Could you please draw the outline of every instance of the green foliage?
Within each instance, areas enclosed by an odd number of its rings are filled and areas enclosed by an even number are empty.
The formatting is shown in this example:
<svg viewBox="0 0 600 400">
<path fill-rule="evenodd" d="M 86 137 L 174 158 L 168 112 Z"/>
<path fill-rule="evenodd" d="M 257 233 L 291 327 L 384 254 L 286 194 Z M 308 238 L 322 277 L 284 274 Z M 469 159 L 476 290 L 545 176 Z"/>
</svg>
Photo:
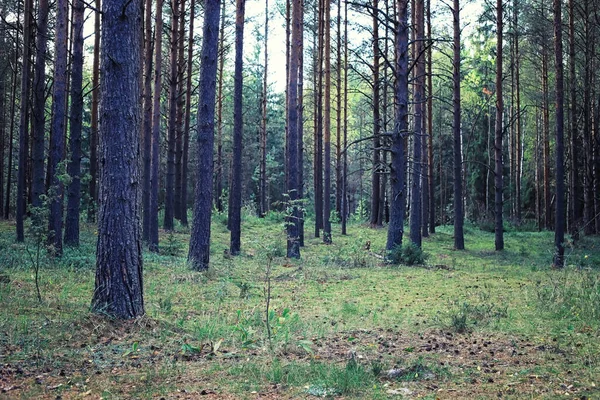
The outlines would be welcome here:
<svg viewBox="0 0 600 400">
<path fill-rule="evenodd" d="M 178 239 L 174 232 L 171 231 L 167 234 L 165 242 L 161 247 L 162 252 L 167 255 L 175 257 L 175 256 L 179 256 L 183 248 L 182 243 Z"/>
<path fill-rule="evenodd" d="M 508 318 L 508 310 L 507 306 L 500 306 L 490 301 L 489 296 L 481 292 L 479 295 L 479 301 L 474 302 L 455 300 L 450 301 L 446 318 L 441 324 L 459 333 L 463 333 L 471 331 L 471 329 L 477 326 L 481 327 L 504 318 Z"/>
<path fill-rule="evenodd" d="M 540 310 L 544 312 L 548 312 L 566 320 L 582 322 L 589 325 L 596 325 L 600 319 L 600 277 L 596 271 L 592 270 L 576 270 L 568 268 L 563 271 L 559 271 L 557 274 L 551 275 L 549 281 L 541 282 L 543 281 L 537 281 L 537 294 Z"/>
<path fill-rule="evenodd" d="M 400 264 L 412 266 L 415 265 L 423 265 L 427 258 L 427 254 L 425 254 L 421 248 L 416 245 L 412 243 L 408 243 L 403 246 L 395 246 L 388 254 L 388 261 L 392 264 L 396 265 Z"/>
</svg>

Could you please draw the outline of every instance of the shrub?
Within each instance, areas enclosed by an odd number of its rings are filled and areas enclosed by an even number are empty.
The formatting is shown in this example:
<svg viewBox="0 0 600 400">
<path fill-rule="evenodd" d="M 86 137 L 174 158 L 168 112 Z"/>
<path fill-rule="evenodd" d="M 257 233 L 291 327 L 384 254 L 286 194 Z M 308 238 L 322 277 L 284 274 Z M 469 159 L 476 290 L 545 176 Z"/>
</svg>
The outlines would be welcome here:
<svg viewBox="0 0 600 400">
<path fill-rule="evenodd" d="M 412 243 L 410 243 L 403 246 L 395 246 L 388 254 L 388 261 L 392 264 L 402 264 L 411 266 L 414 265 L 421 265 L 425 263 L 427 256 L 421 248 Z"/>
</svg>

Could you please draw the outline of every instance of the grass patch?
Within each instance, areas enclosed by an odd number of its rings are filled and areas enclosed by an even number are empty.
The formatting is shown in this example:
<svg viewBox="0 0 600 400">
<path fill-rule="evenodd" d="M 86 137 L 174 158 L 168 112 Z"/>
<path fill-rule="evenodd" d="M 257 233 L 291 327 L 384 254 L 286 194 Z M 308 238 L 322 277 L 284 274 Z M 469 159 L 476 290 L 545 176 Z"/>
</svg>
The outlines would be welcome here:
<svg viewBox="0 0 600 400">
<path fill-rule="evenodd" d="M 552 232 L 507 231 L 504 252 L 493 252 L 494 235 L 469 225 L 466 231 L 466 251 L 453 250 L 452 227 L 437 227 L 437 233 L 423 241 L 424 267 L 391 266 L 384 261 L 386 230 L 369 228 L 357 222 L 350 225 L 346 237 L 334 230 L 332 246 L 310 237 L 310 220 L 306 224 L 306 241 L 301 260 L 286 260 L 283 216 L 273 213 L 262 219 L 245 214 L 242 232 L 242 256 L 232 258 L 227 254 L 229 235 L 221 216 L 214 217 L 210 269 L 205 274 L 189 271 L 186 261 L 189 232 L 182 227 L 171 234 L 161 233 L 161 254 L 143 252 L 146 318 L 123 323 L 90 314 L 89 309 L 94 283 L 96 233 L 93 226 L 82 224 L 82 246 L 66 250 L 61 259 L 44 256 L 39 279 L 43 302 L 38 304 L 32 271 L 23 245 L 14 243 L 14 225 L 0 222 L 0 388 L 9 397 L 70 398 L 89 393 L 108 398 L 139 398 L 170 397 L 182 392 L 193 398 L 210 393 L 220 398 L 254 398 L 255 392 L 277 398 L 316 396 L 339 396 L 370 399 L 388 397 L 388 389 L 423 397 L 451 393 L 454 398 L 487 398 L 517 387 L 515 396 L 552 397 L 559 391 L 580 396 L 596 397 L 600 394 L 592 384 L 600 373 L 600 281 L 594 259 L 600 239 L 585 237 L 569 250 L 568 267 L 562 271 L 551 270 Z M 269 313 L 265 308 L 265 270 L 271 261 L 271 291 Z M 396 368 L 403 373 L 389 379 L 387 372 Z M 267 323 L 272 333 L 269 344 Z"/>
</svg>

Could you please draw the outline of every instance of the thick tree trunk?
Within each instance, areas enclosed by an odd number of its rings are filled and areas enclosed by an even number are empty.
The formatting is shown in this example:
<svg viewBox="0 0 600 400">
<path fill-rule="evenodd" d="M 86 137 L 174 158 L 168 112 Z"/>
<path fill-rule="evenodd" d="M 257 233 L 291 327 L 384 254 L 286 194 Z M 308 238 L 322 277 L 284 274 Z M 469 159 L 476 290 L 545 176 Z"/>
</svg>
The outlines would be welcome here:
<svg viewBox="0 0 600 400">
<path fill-rule="evenodd" d="M 167 169 L 165 191 L 165 208 L 163 226 L 165 230 L 170 231 L 174 230 L 175 194 L 175 176 L 176 168 L 175 164 L 176 138 L 178 130 L 177 126 L 178 80 L 177 62 L 179 34 L 179 2 L 182 0 L 172 0 L 171 9 L 170 56 L 169 91 L 169 108 L 168 125 L 167 148 Z"/>
<path fill-rule="evenodd" d="M 396 121 L 391 146 L 391 157 L 390 180 L 391 190 L 390 213 L 386 250 L 390 251 L 398 246 L 402 246 L 406 200 L 405 149 L 405 139 L 408 128 L 408 79 L 409 75 L 408 54 L 408 0 L 398 0 L 398 20 L 396 40 L 396 61 L 395 65 L 396 79 L 395 99 L 396 109 Z"/>
<path fill-rule="evenodd" d="M 146 244 L 150 242 L 150 212 L 151 174 L 152 152 L 152 74 L 154 42 L 152 36 L 152 0 L 145 0 L 145 36 L 144 71 L 144 86 L 143 91 L 144 111 L 142 124 L 143 146 L 143 184 L 142 201 L 143 221 L 142 230 L 143 240 Z"/>
<path fill-rule="evenodd" d="M 556 74 L 556 207 L 555 230 L 555 252 L 553 262 L 554 268 L 562 268 L 564 265 L 564 239 L 566 216 L 565 208 L 564 155 L 564 94 L 563 71 L 562 19 L 561 4 L 561 0 L 554 0 L 554 42 Z"/>
<path fill-rule="evenodd" d="M 96 312 L 124 319 L 136 318 L 144 314 L 142 269 L 142 250 L 140 234 L 140 194 L 141 188 L 139 139 L 142 115 L 140 103 L 140 71 L 142 31 L 141 0 L 113 0 L 103 2 L 102 57 L 101 61 L 102 77 L 101 85 L 102 101 L 100 112 L 103 117 L 101 127 L 101 167 L 100 198 L 95 289 L 92 301 L 92 309 Z"/>
<path fill-rule="evenodd" d="M 503 220 L 503 161 L 502 157 L 503 141 L 503 117 L 504 109 L 502 85 L 503 67 L 503 4 L 502 0 L 497 0 L 496 9 L 497 13 L 496 22 L 497 36 L 496 59 L 496 112 L 494 149 L 495 159 L 495 224 L 495 250 L 500 251 L 504 249 Z"/>
<path fill-rule="evenodd" d="M 36 60 L 34 70 L 33 97 L 32 162 L 32 207 L 42 207 L 42 201 L 41 197 L 45 191 L 45 176 L 44 171 L 45 149 L 45 123 L 46 77 L 45 68 L 47 48 L 48 30 L 48 21 L 49 5 L 48 0 L 40 0 L 38 6 L 38 13 L 36 37 Z"/>
<path fill-rule="evenodd" d="M 67 102 L 67 58 L 68 10 L 68 0 L 57 0 L 57 23 L 55 41 L 55 64 L 53 90 L 52 107 L 50 162 L 48 166 L 48 174 L 50 178 L 50 194 L 49 243 L 54 246 L 53 250 L 57 256 L 62 254 L 63 202 L 63 182 L 59 179 L 63 172 L 59 168 L 64 155 L 64 147 L 65 125 L 67 112 L 66 108 Z"/>
<path fill-rule="evenodd" d="M 410 213 L 410 238 L 412 243 L 421 248 L 422 235 L 421 237 L 421 225 L 422 211 L 421 204 L 422 189 L 421 180 L 423 153 L 422 141 L 423 130 L 422 117 L 424 100 L 425 66 L 423 55 L 424 24 L 423 1 L 417 1 L 415 12 L 416 30 L 416 36 L 415 53 L 417 58 L 414 62 L 416 63 L 415 89 L 414 100 L 414 122 L 413 155 L 412 171 Z"/>
<path fill-rule="evenodd" d="M 94 12 L 95 18 L 94 48 L 93 55 L 92 80 L 92 94 L 91 115 L 90 138 L 90 172 L 89 195 L 90 197 L 88 209 L 88 222 L 93 222 L 96 217 L 96 206 L 98 199 L 97 183 L 98 179 L 98 161 L 97 157 L 98 145 L 98 119 L 99 97 L 99 61 L 100 39 L 101 35 L 100 30 L 100 0 L 95 0 L 96 11 Z"/>
<path fill-rule="evenodd" d="M 230 240 L 230 251 L 232 255 L 239 255 L 241 248 L 241 203 L 242 181 L 242 171 L 243 105 L 243 40 L 244 26 L 245 0 L 236 0 L 235 60 L 234 83 L 234 119 L 233 142 L 232 167 L 232 175 L 230 195 L 231 199 L 231 208 L 230 212 L 231 218 L 229 222 L 231 231 Z"/>
<path fill-rule="evenodd" d="M 23 59 L 21 79 L 21 85 L 19 127 L 19 153 L 16 206 L 16 234 L 18 242 L 24 242 L 24 223 L 26 208 L 26 175 L 28 152 L 28 124 L 29 96 L 31 84 L 30 75 L 31 26 L 32 26 L 31 18 L 33 6 L 32 0 L 25 0 L 23 30 L 24 30 L 23 41 Z"/>
<path fill-rule="evenodd" d="M 462 171 L 462 148 L 461 125 L 461 73 L 460 69 L 461 57 L 460 50 L 461 46 L 460 29 L 460 9 L 459 0 L 454 0 L 453 5 L 454 50 L 453 63 L 453 137 L 454 159 L 454 247 L 458 250 L 465 250 L 463 229 L 464 221 L 463 198 L 462 186 L 463 188 Z"/>
<path fill-rule="evenodd" d="M 215 102 L 219 41 L 218 35 L 219 27 L 220 0 L 206 0 L 205 5 L 205 10 L 201 56 L 201 67 L 199 81 L 200 94 L 197 115 L 197 148 L 198 164 L 196 174 L 195 201 L 188 259 L 192 268 L 196 270 L 204 270 L 208 269 L 210 258 L 210 231 L 212 203 L 213 156 L 215 120 Z"/>
<path fill-rule="evenodd" d="M 155 47 L 154 80 L 153 105 L 151 151 L 152 155 L 151 164 L 150 216 L 150 220 L 149 225 L 150 229 L 149 240 L 149 250 L 157 253 L 159 249 L 159 227 L 158 218 L 159 170 L 160 156 L 159 158 L 160 144 L 161 112 L 160 102 L 162 83 L 162 41 L 163 21 L 162 16 L 163 0 L 157 0 L 156 4 L 155 29 Z"/>
<path fill-rule="evenodd" d="M 84 40 L 83 31 L 85 4 L 82 0 L 75 0 L 73 7 L 73 48 L 71 80 L 71 102 L 70 125 L 70 144 L 71 158 L 68 168 L 68 172 L 71 179 L 67 191 L 67 211 L 65 221 L 65 233 L 64 239 L 65 245 L 72 246 L 79 246 L 79 224 L 81 193 L 81 144 L 83 109 L 83 48 Z"/>
</svg>

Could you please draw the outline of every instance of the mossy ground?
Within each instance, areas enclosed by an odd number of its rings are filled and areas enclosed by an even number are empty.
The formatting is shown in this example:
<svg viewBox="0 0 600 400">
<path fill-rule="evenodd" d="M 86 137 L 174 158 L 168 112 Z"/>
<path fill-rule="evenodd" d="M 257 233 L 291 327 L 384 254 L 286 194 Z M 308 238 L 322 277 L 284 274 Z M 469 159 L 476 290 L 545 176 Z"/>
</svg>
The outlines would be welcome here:
<svg viewBox="0 0 600 400">
<path fill-rule="evenodd" d="M 600 313 L 599 238 L 586 238 L 568 249 L 566 270 L 551 271 L 553 233 L 509 231 L 505 234 L 506 251 L 493 252 L 494 234 L 466 226 L 466 252 L 452 250 L 452 227 L 437 227 L 437 233 L 424 240 L 427 265 L 414 267 L 385 265 L 382 260 L 386 231 L 353 223 L 347 237 L 334 230 L 332 246 L 311 237 L 311 223 L 306 224 L 307 241 L 299 261 L 285 259 L 283 222 L 276 214 L 264 219 L 247 216 L 243 219 L 242 256 L 228 257 L 228 234 L 222 215 L 213 219 L 212 269 L 204 273 L 191 272 L 186 265 L 188 230 L 181 228 L 174 234 L 161 233 L 162 255 L 144 252 L 145 318 L 121 323 L 88 311 L 94 285 L 95 231 L 91 224 L 83 227 L 81 248 L 67 250 L 61 260 L 43 257 L 40 286 L 44 303 L 38 304 L 27 245 L 14 244 L 14 225 L 1 222 L 0 227 L 0 398 L 250 398 L 306 398 L 316 396 L 371 399 L 378 398 L 600 398 Z M 271 262 L 271 340 L 267 338 L 265 300 L 265 272 Z"/>
</svg>

